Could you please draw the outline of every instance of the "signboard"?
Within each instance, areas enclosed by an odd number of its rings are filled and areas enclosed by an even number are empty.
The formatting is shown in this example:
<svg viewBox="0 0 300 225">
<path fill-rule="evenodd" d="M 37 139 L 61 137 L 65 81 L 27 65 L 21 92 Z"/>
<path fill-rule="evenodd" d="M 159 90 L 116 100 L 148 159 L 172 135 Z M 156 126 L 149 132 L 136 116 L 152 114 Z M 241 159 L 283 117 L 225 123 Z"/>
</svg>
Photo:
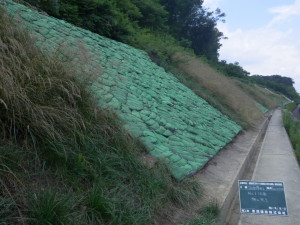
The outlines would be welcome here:
<svg viewBox="0 0 300 225">
<path fill-rule="evenodd" d="M 276 215 L 279 216 L 287 216 L 288 214 L 287 206 L 285 197 L 284 188 L 283 182 L 267 182 L 245 181 L 239 181 L 240 208 L 240 213 L 251 214 Z"/>
</svg>

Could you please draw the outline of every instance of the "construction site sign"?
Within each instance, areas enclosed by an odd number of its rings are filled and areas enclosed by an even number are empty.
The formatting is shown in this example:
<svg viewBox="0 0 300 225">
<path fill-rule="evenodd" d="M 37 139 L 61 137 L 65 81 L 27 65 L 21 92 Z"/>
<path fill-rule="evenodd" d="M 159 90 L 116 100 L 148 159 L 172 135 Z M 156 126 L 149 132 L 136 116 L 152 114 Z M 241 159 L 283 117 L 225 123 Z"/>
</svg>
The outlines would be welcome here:
<svg viewBox="0 0 300 225">
<path fill-rule="evenodd" d="M 284 216 L 288 216 L 288 212 L 285 195 L 283 182 L 268 182 L 246 181 L 238 181 L 239 188 L 240 206 L 240 212 L 244 214 L 258 214 L 269 215 Z"/>
</svg>

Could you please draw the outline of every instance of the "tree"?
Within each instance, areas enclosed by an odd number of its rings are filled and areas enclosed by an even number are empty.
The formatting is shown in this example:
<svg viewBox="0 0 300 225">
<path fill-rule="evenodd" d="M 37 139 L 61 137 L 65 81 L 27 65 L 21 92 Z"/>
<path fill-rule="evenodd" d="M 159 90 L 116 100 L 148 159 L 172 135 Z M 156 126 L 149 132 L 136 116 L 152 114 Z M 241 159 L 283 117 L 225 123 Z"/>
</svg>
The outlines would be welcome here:
<svg viewBox="0 0 300 225">
<path fill-rule="evenodd" d="M 183 38 L 191 42 L 191 46 L 194 51 L 197 55 L 201 55 L 205 56 L 209 59 L 217 61 L 219 56 L 218 52 L 221 46 L 220 41 L 223 37 L 223 33 L 217 29 L 217 22 L 225 17 L 225 14 L 218 9 L 214 12 L 210 12 L 206 9 L 202 7 L 203 0 L 161 0 L 161 2 L 166 8 L 169 13 L 168 23 L 173 34 L 178 37 Z"/>
<path fill-rule="evenodd" d="M 202 55 L 209 59 L 216 61 L 218 60 L 218 51 L 221 45 L 220 41 L 223 35 L 216 27 L 218 21 L 226 15 L 219 10 L 211 13 L 202 7 L 203 0 L 108 0 L 24 0 L 44 10 L 51 15 L 67 21 L 81 27 L 104 36 L 120 41 L 128 43 L 142 32 L 147 31 L 151 32 L 160 36 L 170 35 L 174 37 L 178 43 L 185 47 L 191 47 L 197 55 Z"/>
<path fill-rule="evenodd" d="M 278 75 L 266 76 L 258 75 L 255 75 L 251 76 L 251 78 L 254 82 L 260 84 L 273 90 L 277 92 L 279 92 L 291 99 L 299 103 L 300 103 L 300 99 L 299 94 L 298 94 L 293 86 L 294 82 L 291 78 Z"/>
<path fill-rule="evenodd" d="M 239 64 L 238 62 L 232 63 L 228 63 L 224 60 L 220 60 L 222 61 L 218 62 L 216 66 L 218 70 L 219 70 L 223 73 L 228 76 L 240 78 L 248 78 L 248 77 L 250 73 L 242 68 Z"/>
<path fill-rule="evenodd" d="M 142 17 L 138 19 L 138 24 L 143 28 L 149 28 L 150 30 L 157 31 L 167 30 L 167 26 L 166 24 L 168 17 L 168 13 L 164 8 L 159 2 L 158 0 L 132 0 L 132 3 L 134 3 L 141 13 Z"/>
</svg>

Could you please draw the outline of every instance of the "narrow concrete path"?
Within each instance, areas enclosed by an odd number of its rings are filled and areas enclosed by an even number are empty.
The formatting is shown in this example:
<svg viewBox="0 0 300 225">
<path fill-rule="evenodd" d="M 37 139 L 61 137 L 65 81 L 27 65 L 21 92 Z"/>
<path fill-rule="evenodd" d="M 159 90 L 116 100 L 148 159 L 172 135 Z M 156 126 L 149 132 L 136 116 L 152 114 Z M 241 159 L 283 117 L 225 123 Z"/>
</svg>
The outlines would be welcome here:
<svg viewBox="0 0 300 225">
<path fill-rule="evenodd" d="M 280 110 L 276 110 L 273 115 L 268 128 L 266 134 L 258 159 L 252 178 L 252 180 L 259 181 L 279 181 L 284 183 L 286 198 L 289 216 L 254 215 L 241 214 L 238 225 L 300 225 L 300 170 L 297 162 L 289 139 L 283 125 Z"/>
</svg>

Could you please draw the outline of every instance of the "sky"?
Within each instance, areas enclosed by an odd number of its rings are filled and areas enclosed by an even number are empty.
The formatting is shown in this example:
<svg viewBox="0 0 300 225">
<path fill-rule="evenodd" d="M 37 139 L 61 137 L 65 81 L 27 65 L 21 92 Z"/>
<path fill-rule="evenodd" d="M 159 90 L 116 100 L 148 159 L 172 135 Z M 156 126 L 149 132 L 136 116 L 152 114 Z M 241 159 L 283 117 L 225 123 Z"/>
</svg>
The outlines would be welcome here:
<svg viewBox="0 0 300 225">
<path fill-rule="evenodd" d="M 256 74 L 261 75 L 279 75 L 292 78 L 295 82 L 294 86 L 299 94 L 300 92 L 300 0 L 204 0 L 203 6 L 210 9 L 212 11 L 219 7 L 226 15 L 224 23 L 218 23 L 218 29 L 228 38 L 221 41 L 222 46 L 219 51 L 220 55 L 219 60 L 225 60 L 229 63 L 239 62 L 242 67 L 252 75 Z"/>
</svg>

